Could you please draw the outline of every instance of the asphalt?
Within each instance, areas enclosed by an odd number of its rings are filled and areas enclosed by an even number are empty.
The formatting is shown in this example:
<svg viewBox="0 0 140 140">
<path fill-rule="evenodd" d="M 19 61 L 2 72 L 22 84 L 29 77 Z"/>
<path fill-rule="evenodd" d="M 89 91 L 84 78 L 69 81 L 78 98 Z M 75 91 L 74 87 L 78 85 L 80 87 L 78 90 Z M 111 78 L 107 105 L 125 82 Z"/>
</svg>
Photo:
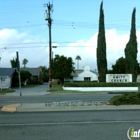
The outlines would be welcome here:
<svg viewBox="0 0 140 140">
<path fill-rule="evenodd" d="M 140 105 L 121 105 L 117 106 L 113 105 L 110 105 L 106 103 L 99 104 L 95 104 L 88 106 L 89 105 L 79 106 L 80 105 L 74 106 L 69 104 L 62 106 L 63 105 L 57 106 L 58 105 L 47 106 L 47 103 L 21 103 L 19 104 L 8 104 L 0 107 L 1 111 L 14 112 L 32 112 L 49 111 L 77 111 L 94 110 L 125 110 L 140 109 Z M 40 85 L 40 86 L 33 88 L 23 89 L 22 92 L 22 96 L 31 96 L 42 95 L 51 94 L 48 92 L 46 92 L 46 85 Z M 6 94 L 5 96 L 19 96 L 19 89 L 16 89 L 15 93 Z"/>
<path fill-rule="evenodd" d="M 77 111 L 94 110 L 130 110 L 134 109 L 135 110 L 140 109 L 140 105 L 119 105 L 119 106 L 103 104 L 103 105 L 86 106 L 53 106 L 49 107 L 44 103 L 25 103 L 23 104 L 12 104 L 6 105 L 1 108 L 2 111 L 15 112 L 34 112 L 49 111 L 49 112 L 52 111 Z"/>
</svg>

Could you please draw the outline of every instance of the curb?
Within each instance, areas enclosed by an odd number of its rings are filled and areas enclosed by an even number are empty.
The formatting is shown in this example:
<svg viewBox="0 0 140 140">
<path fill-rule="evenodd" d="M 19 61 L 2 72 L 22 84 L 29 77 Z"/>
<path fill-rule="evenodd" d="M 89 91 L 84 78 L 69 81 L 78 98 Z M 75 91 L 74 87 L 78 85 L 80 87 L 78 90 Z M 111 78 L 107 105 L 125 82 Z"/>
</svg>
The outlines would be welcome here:
<svg viewBox="0 0 140 140">
<path fill-rule="evenodd" d="M 76 108 L 70 107 L 58 107 L 60 108 L 56 107 L 47 107 L 45 108 L 37 108 L 39 109 L 32 108 L 18 109 L 17 112 L 63 112 L 67 111 L 66 112 L 74 111 L 78 112 L 76 111 L 111 111 L 115 110 L 113 111 L 118 110 L 140 110 L 140 108 L 135 107 L 125 108 L 118 108 L 110 107 L 106 108 L 98 107 L 83 107 L 85 108 L 81 107 L 74 107 Z"/>
<path fill-rule="evenodd" d="M 22 105 L 20 104 L 9 104 L 11 105 L 6 105 L 1 108 L 2 111 L 13 112 L 17 112 L 17 108 Z"/>
<path fill-rule="evenodd" d="M 35 104 L 12 104 L 6 105 L 1 108 L 1 111 L 10 112 L 43 112 L 41 111 L 46 112 L 52 112 L 56 111 L 57 112 L 62 111 L 60 112 L 65 111 L 90 111 L 97 110 L 95 111 L 102 110 L 140 110 L 140 105 L 122 105 L 118 106 L 110 105 L 99 105 L 95 106 L 97 105 L 91 106 L 63 106 L 59 107 L 59 106 L 46 107 L 44 103 L 42 104 L 39 103 Z"/>
</svg>

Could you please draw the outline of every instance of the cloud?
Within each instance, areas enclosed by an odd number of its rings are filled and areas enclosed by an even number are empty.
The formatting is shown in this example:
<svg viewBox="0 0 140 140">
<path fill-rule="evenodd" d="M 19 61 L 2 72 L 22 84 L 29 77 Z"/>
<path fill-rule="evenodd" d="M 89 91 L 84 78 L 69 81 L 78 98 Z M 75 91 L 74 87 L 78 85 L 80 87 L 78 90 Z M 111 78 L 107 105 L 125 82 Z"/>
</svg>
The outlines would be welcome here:
<svg viewBox="0 0 140 140">
<path fill-rule="evenodd" d="M 16 51 L 18 51 L 19 52 L 20 64 L 22 67 L 22 60 L 25 58 L 29 61 L 27 65 L 29 67 L 37 67 L 41 65 L 47 65 L 48 61 L 48 54 L 46 44 L 41 43 L 39 42 L 44 42 L 44 39 L 31 35 L 30 35 L 26 33 L 21 33 L 14 29 L 4 29 L 0 30 L 0 56 L 1 58 L 0 67 L 11 67 L 10 62 L 13 58 L 16 58 Z"/>
<path fill-rule="evenodd" d="M 8 44 L 13 42 L 14 39 L 15 43 L 17 41 L 21 41 L 22 39 L 23 38 L 27 35 L 24 33 L 20 33 L 20 36 L 17 30 L 13 29 L 3 29 L 1 30 L 0 31 L 0 42 L 1 44 L 4 43 Z"/>
<path fill-rule="evenodd" d="M 76 41 L 78 42 L 72 43 L 67 44 L 67 47 L 63 48 L 62 47 L 56 52 L 62 55 L 70 56 L 75 60 L 76 56 L 79 55 L 83 59 L 79 62 L 80 64 L 80 68 L 84 68 L 82 67 L 88 64 L 93 70 L 97 69 L 96 57 L 97 41 L 97 33 L 95 33 L 90 39 L 85 41 L 81 40 Z M 114 65 L 116 61 L 116 60 L 121 57 L 125 57 L 124 52 L 124 50 L 128 41 L 129 41 L 129 34 L 118 34 L 116 29 L 112 29 L 110 30 L 106 30 L 106 42 L 107 56 L 108 68 L 110 69 L 113 63 Z M 139 47 L 140 39 L 140 30 L 137 31 L 137 37 L 138 45 Z M 140 61 L 139 58 L 140 54 L 138 52 L 138 61 Z M 139 52 L 140 52 L 140 48 L 138 47 Z M 74 61 L 75 62 L 76 64 L 76 61 Z"/>
<path fill-rule="evenodd" d="M 118 32 L 114 29 L 110 30 L 109 29 L 106 33 L 107 50 L 107 55 L 108 65 L 110 68 L 112 64 L 115 64 L 116 60 L 121 57 L 125 57 L 124 50 L 129 40 L 130 34 L 122 34 L 120 35 L 116 33 Z M 140 30 L 137 30 L 136 34 L 137 34 L 138 49 L 137 60 L 140 61 L 139 57 L 140 55 L 139 53 L 140 51 L 139 45 L 140 41 Z"/>
<path fill-rule="evenodd" d="M 42 37 L 30 35 L 26 33 L 21 33 L 14 29 L 4 29 L 0 30 L 0 56 L 1 58 L 0 67 L 11 67 L 10 64 L 10 60 L 16 57 L 16 53 L 17 49 L 19 52 L 19 56 L 22 67 L 22 61 L 24 58 L 28 59 L 29 63 L 28 61 L 27 67 L 37 67 L 41 65 L 43 66 L 47 66 L 48 68 L 49 62 L 49 51 L 48 44 L 45 43 L 45 39 Z M 62 55 L 69 57 L 72 57 L 76 68 L 76 61 L 75 59 L 77 55 L 81 55 L 80 56 L 82 60 L 79 62 L 79 66 L 81 69 L 86 65 L 90 65 L 91 69 L 95 70 L 96 68 L 97 70 L 96 58 L 97 38 L 97 34 L 99 33 L 95 33 L 95 34 L 88 39 L 89 40 L 84 40 L 80 39 L 75 42 L 71 43 L 66 43 L 63 45 L 59 43 L 52 44 L 52 46 L 57 46 L 57 48 L 52 48 L 53 56 L 57 54 Z M 109 29 L 111 30 L 106 30 L 106 40 L 108 68 L 111 68 L 111 65 L 115 63 L 117 59 L 123 56 L 124 58 L 124 49 L 129 39 L 129 34 L 118 34 L 117 30 L 115 29 Z M 138 45 L 139 47 L 140 39 L 140 30 L 137 30 L 137 37 Z M 138 62 L 140 57 L 139 51 L 140 53 L 140 49 L 138 46 Z"/>
</svg>

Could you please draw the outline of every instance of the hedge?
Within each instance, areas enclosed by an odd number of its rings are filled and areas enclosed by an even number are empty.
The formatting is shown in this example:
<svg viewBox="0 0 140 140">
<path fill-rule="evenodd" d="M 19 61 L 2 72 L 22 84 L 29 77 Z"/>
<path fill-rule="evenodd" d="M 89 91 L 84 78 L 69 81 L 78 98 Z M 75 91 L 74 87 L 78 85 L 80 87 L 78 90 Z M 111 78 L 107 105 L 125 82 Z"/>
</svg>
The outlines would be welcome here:
<svg viewBox="0 0 140 140">
<path fill-rule="evenodd" d="M 135 104 L 139 105 L 140 103 L 140 92 L 136 93 L 129 93 L 116 96 L 115 96 L 110 100 L 110 104 L 113 105 L 134 105 Z"/>
<path fill-rule="evenodd" d="M 129 83 L 108 83 L 94 82 L 66 82 L 62 85 L 65 87 L 136 87 L 140 86 L 140 83 L 135 82 L 131 83 L 133 82 Z"/>
</svg>

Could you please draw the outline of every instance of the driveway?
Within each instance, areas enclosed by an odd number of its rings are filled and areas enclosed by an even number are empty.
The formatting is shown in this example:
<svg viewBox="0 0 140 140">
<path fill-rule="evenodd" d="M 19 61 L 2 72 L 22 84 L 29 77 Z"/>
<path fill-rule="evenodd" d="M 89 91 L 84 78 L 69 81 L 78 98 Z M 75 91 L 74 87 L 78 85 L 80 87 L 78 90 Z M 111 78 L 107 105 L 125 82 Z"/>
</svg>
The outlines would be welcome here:
<svg viewBox="0 0 140 140">
<path fill-rule="evenodd" d="M 46 84 L 35 86 L 37 87 L 29 88 L 22 88 L 21 90 L 22 96 L 32 96 L 45 95 L 49 93 L 46 92 L 48 88 L 48 84 L 44 83 Z M 16 91 L 13 93 L 8 93 L 4 95 L 6 96 L 20 96 L 20 92 L 19 88 L 15 88 L 14 90 Z"/>
</svg>

